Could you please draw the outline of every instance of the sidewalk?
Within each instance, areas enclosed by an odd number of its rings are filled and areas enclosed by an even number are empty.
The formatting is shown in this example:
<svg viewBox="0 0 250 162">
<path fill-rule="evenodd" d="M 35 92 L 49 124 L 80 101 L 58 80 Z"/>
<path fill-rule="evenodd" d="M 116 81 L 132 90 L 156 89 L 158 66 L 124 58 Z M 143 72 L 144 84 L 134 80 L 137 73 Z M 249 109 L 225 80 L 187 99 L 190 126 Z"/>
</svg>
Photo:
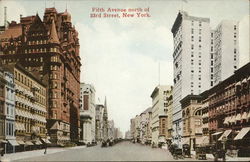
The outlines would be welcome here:
<svg viewBox="0 0 250 162">
<path fill-rule="evenodd" d="M 226 161 L 250 161 L 250 157 L 234 157 L 226 156 Z M 212 161 L 214 160 L 214 156 L 211 154 L 206 154 L 207 160 Z M 195 157 L 195 151 L 191 151 L 191 156 L 194 157 Z"/>
<path fill-rule="evenodd" d="M 36 150 L 21 152 L 13 153 L 9 154 L 5 154 L 2 158 L 1 156 L 1 162 L 9 162 L 15 160 L 23 159 L 31 157 L 44 156 L 45 156 L 44 153 L 45 149 L 40 149 L 42 150 Z M 86 148 L 86 146 L 77 146 L 75 147 L 62 148 L 56 147 L 48 148 L 47 150 L 47 154 L 51 154 L 59 152 L 67 151 L 68 150 L 77 149 Z"/>
</svg>

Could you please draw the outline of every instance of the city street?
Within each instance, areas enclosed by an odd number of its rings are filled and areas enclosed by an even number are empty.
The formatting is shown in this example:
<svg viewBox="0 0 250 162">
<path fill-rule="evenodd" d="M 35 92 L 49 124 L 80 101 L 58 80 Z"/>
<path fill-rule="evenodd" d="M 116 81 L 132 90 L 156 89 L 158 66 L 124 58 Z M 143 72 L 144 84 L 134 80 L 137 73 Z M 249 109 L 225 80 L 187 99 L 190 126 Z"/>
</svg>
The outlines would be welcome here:
<svg viewBox="0 0 250 162">
<path fill-rule="evenodd" d="M 149 146 L 147 146 L 139 144 L 134 144 L 130 142 L 122 142 L 110 147 L 102 148 L 98 145 L 93 147 L 69 150 L 52 154 L 34 157 L 33 158 L 21 159 L 18 161 L 173 161 L 172 155 L 168 152 L 168 150 L 156 148 L 152 148 Z M 186 161 L 189 160 L 194 160 L 190 158 L 186 159 L 182 159 Z"/>
</svg>

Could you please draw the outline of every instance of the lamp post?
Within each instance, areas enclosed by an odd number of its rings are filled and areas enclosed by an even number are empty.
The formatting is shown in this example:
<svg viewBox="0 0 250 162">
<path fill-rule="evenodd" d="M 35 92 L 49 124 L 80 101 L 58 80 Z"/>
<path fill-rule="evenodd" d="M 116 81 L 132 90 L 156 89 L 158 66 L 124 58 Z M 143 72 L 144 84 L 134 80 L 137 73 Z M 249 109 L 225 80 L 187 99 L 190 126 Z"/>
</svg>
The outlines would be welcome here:
<svg viewBox="0 0 250 162">
<path fill-rule="evenodd" d="M 48 141 L 47 136 L 48 134 L 46 129 L 45 134 L 45 149 L 44 154 L 47 154 L 47 139 Z"/>
</svg>

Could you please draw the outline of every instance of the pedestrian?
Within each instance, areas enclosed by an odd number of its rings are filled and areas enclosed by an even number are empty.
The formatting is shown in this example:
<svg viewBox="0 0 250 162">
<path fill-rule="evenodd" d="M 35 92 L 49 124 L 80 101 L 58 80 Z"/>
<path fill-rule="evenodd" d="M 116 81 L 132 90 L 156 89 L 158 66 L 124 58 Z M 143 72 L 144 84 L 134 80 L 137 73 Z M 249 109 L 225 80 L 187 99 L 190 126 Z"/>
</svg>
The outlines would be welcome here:
<svg viewBox="0 0 250 162">
<path fill-rule="evenodd" d="M 44 154 L 47 154 L 47 144 L 45 144 L 45 149 Z"/>
</svg>

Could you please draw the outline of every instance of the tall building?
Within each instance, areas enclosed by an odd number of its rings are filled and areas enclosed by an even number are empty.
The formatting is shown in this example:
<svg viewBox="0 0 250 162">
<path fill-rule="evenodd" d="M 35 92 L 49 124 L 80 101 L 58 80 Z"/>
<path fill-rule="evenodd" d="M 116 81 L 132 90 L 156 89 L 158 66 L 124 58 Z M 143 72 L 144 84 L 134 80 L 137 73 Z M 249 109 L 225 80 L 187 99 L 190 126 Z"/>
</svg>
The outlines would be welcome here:
<svg viewBox="0 0 250 162">
<path fill-rule="evenodd" d="M 125 132 L 125 140 L 130 140 L 131 138 L 131 134 L 129 130 Z"/>
<path fill-rule="evenodd" d="M 171 86 L 163 85 L 158 85 L 153 91 L 151 95 L 152 101 L 152 126 L 152 139 L 151 144 L 154 146 L 158 146 L 159 142 L 161 142 L 165 143 L 166 141 L 166 134 L 167 130 L 166 127 L 167 123 L 163 124 L 162 123 L 164 119 L 164 122 L 167 122 L 167 108 L 166 110 L 167 104 L 165 100 L 165 99 L 167 95 L 167 91 L 169 91 L 171 90 Z M 164 117 L 164 118 L 161 117 L 165 116 Z"/>
<path fill-rule="evenodd" d="M 243 66 L 249 62 L 250 62 L 250 33 L 249 29 L 250 25 L 250 14 L 249 14 L 245 16 L 239 21 L 239 68 Z"/>
<path fill-rule="evenodd" d="M 103 139 L 103 119 L 104 109 L 104 105 L 102 104 L 97 104 L 96 107 L 96 111 L 95 120 L 96 120 L 95 124 L 96 122 L 95 127 L 96 125 L 95 133 L 96 141 L 99 142 Z"/>
<path fill-rule="evenodd" d="M 189 16 L 187 12 L 180 11 L 175 21 L 171 31 L 172 31 L 174 40 L 174 51 L 173 55 L 174 61 L 174 78 L 173 101 L 173 142 L 177 143 L 181 147 L 182 128 L 181 117 L 182 117 L 180 100 L 190 94 L 197 95 L 213 86 L 232 74 L 238 67 L 239 61 L 239 26 L 237 21 L 222 20 L 215 30 L 212 30 L 210 26 L 210 19 L 208 18 Z"/>
<path fill-rule="evenodd" d="M 130 119 L 130 131 L 131 139 L 135 141 L 136 137 L 135 139 L 135 130 L 136 132 L 135 125 L 135 118 L 131 118 L 133 119 Z"/>
<path fill-rule="evenodd" d="M 115 130 L 116 132 L 115 127 L 114 120 L 109 120 L 108 123 L 108 139 L 113 140 L 115 139 L 115 132 L 116 134 Z"/>
<path fill-rule="evenodd" d="M 225 80 L 227 78 L 233 74 L 236 69 L 238 69 L 239 65 L 239 21 L 223 20 L 216 28 L 214 31 L 214 83 L 217 84 L 221 81 Z M 213 47 L 212 45 L 211 48 Z"/>
<path fill-rule="evenodd" d="M 165 105 L 163 106 L 166 106 L 167 117 L 167 121 L 166 130 L 167 128 L 166 132 L 167 130 L 166 138 L 169 142 L 170 141 L 172 140 L 173 122 L 173 93 L 172 95 L 173 91 L 173 88 L 172 85 L 170 90 L 167 90 L 167 93 L 165 99 L 166 102 L 164 103 Z"/>
<path fill-rule="evenodd" d="M 46 8 L 42 21 L 38 14 L 20 18 L 20 23 L 11 22 L 9 26 L 0 36 L 0 50 L 1 54 L 0 57 L 3 61 L 3 64 L 6 64 L 19 62 L 26 70 L 38 72 L 42 81 L 46 84 L 48 93 L 47 112 L 48 112 L 47 119 L 47 124 L 48 132 L 51 137 L 51 141 L 55 144 L 62 144 L 70 141 L 78 141 L 79 115 L 80 83 L 80 65 L 81 67 L 79 52 L 79 46 L 78 33 L 71 22 L 71 15 L 67 11 L 59 13 L 55 8 Z"/>
<path fill-rule="evenodd" d="M 182 110 L 180 100 L 184 97 L 189 94 L 198 94 L 210 87 L 210 60 L 210 45 L 210 18 L 205 18 L 190 16 L 184 11 L 180 11 L 175 21 L 171 31 L 172 31 L 174 40 L 174 51 L 173 55 L 174 61 L 174 77 L 173 100 L 173 142 L 181 146 L 182 128 Z"/>
<path fill-rule="evenodd" d="M 89 84 L 81 83 L 80 88 L 81 86 L 80 93 L 80 125 L 82 130 L 80 134 L 80 140 L 86 144 L 94 142 L 96 139 L 95 137 L 96 133 L 95 134 L 96 125 L 95 127 L 96 122 L 95 118 L 96 114 L 95 95 L 95 90 L 93 86 Z"/>
</svg>

